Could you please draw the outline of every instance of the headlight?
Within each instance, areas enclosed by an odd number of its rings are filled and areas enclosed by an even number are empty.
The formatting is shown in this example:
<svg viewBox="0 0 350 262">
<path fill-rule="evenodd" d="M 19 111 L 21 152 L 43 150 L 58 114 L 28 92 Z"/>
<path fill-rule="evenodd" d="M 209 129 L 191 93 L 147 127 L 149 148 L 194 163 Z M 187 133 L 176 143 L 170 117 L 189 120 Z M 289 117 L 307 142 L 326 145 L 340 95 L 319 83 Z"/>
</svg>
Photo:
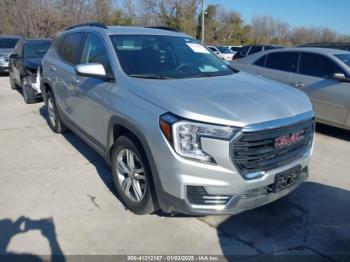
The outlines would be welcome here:
<svg viewBox="0 0 350 262">
<path fill-rule="evenodd" d="M 213 157 L 206 153 L 202 148 L 201 142 L 201 138 L 204 137 L 216 139 L 222 139 L 226 140 L 230 139 L 237 130 L 237 129 L 232 127 L 226 126 L 221 126 L 201 123 L 178 119 L 178 118 L 170 114 L 166 114 L 160 117 L 160 126 L 164 134 L 168 141 L 174 149 L 180 156 L 194 160 L 209 163 L 215 163 Z"/>
</svg>

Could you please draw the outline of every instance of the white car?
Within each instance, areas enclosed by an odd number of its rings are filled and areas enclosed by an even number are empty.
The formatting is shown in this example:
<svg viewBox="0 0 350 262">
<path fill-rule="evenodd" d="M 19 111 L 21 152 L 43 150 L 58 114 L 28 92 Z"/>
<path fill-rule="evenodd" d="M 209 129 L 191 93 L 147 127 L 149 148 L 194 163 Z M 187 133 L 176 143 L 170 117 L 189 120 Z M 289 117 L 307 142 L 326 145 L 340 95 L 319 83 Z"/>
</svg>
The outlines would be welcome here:
<svg viewBox="0 0 350 262">
<path fill-rule="evenodd" d="M 230 49 L 226 47 L 221 47 L 209 46 L 207 47 L 215 53 L 213 54 L 215 54 L 222 59 L 227 61 L 231 61 L 233 60 L 234 52 Z"/>
<path fill-rule="evenodd" d="M 243 47 L 241 46 L 222 46 L 225 48 L 230 48 L 228 49 L 232 50 L 233 54 L 235 54 Z"/>
</svg>

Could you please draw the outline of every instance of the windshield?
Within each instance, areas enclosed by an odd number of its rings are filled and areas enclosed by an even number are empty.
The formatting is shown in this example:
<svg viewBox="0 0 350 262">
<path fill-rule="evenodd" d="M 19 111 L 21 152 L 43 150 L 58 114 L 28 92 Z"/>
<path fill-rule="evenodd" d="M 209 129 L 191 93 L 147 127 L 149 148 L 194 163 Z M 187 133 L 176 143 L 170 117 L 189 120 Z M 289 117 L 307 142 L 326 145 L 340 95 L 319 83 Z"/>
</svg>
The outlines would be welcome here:
<svg viewBox="0 0 350 262">
<path fill-rule="evenodd" d="M 51 44 L 51 42 L 47 42 L 49 41 L 45 42 L 27 42 L 25 46 L 25 57 L 30 58 L 42 58 L 45 54 L 49 48 Z"/>
<path fill-rule="evenodd" d="M 228 54 L 232 54 L 233 52 L 230 48 L 226 47 L 218 47 L 218 48 L 221 53 Z"/>
<path fill-rule="evenodd" d="M 233 74 L 235 71 L 210 52 L 208 49 L 194 39 L 174 36 L 154 35 L 113 35 L 111 38 L 120 63 L 125 73 L 132 77 L 154 78 L 157 79 L 178 78 L 205 77 Z"/>
<path fill-rule="evenodd" d="M 19 39 L 17 38 L 0 38 L 0 48 L 12 49 L 14 48 L 16 44 Z"/>
<path fill-rule="evenodd" d="M 348 66 L 350 67 L 350 54 L 339 54 L 335 55 L 336 57 Z"/>
</svg>

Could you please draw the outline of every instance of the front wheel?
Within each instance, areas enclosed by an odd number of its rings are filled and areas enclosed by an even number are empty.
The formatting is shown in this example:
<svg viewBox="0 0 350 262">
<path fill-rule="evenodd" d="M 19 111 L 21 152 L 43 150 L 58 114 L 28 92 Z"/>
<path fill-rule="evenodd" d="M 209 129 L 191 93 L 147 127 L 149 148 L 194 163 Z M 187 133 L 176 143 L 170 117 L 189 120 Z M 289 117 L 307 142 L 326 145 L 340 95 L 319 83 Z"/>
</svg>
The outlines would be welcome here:
<svg viewBox="0 0 350 262">
<path fill-rule="evenodd" d="M 125 206 L 137 214 L 149 214 L 155 211 L 154 200 L 152 194 L 152 182 L 150 169 L 147 160 L 140 144 L 132 135 L 128 136 L 122 136 L 117 139 L 115 147 L 112 154 L 112 173 L 117 192 Z"/>
<path fill-rule="evenodd" d="M 12 90 L 16 90 L 17 89 L 17 85 L 16 85 L 12 76 L 12 74 L 10 70 L 9 80 L 10 78 L 10 85 Z"/>
</svg>

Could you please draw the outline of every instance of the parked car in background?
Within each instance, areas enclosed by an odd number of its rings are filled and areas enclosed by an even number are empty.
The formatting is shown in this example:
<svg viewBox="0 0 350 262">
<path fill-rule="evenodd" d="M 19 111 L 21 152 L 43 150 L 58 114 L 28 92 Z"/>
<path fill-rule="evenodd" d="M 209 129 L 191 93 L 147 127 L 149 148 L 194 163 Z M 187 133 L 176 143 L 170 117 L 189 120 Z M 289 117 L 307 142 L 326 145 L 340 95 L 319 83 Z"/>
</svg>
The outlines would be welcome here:
<svg viewBox="0 0 350 262">
<path fill-rule="evenodd" d="M 246 45 L 248 46 L 244 46 L 238 51 L 237 51 L 233 58 L 233 60 L 240 59 L 245 57 L 256 53 L 274 49 L 278 49 L 283 48 L 283 46 L 275 45 Z"/>
<path fill-rule="evenodd" d="M 299 47 L 312 47 L 325 48 L 338 49 L 348 51 L 350 51 L 350 43 L 345 43 L 327 42 L 329 43 L 324 42 L 322 43 L 310 43 L 298 46 Z"/>
<path fill-rule="evenodd" d="M 12 36 L 0 35 L 0 73 L 8 73 L 9 71 L 9 56 L 14 52 L 14 48 L 19 39 L 21 39 L 21 37 L 17 36 Z"/>
<path fill-rule="evenodd" d="M 231 61 L 233 57 L 234 53 L 229 48 L 219 47 L 211 46 L 207 46 L 209 49 L 213 51 L 215 55 L 216 55 L 220 58 L 227 61 Z"/>
<path fill-rule="evenodd" d="M 308 48 L 292 48 L 270 51 L 253 55 L 234 62 L 233 66 L 238 69 L 244 71 L 257 75 L 269 78 L 294 87 L 306 93 L 310 98 L 313 104 L 317 120 L 322 123 L 346 129 L 350 129 L 350 52 L 335 49 L 317 48 Z"/>
<path fill-rule="evenodd" d="M 238 51 L 243 47 L 241 46 L 223 46 L 226 47 L 232 50 L 234 54 L 238 52 L 236 51 Z"/>
<path fill-rule="evenodd" d="M 220 52 L 224 58 L 224 60 L 228 61 L 232 61 L 233 57 L 235 53 L 235 52 L 232 51 L 231 48 L 226 47 L 222 46 L 218 47 L 217 47 Z"/>
<path fill-rule="evenodd" d="M 191 36 L 172 31 L 138 27 L 108 27 L 101 24 L 76 25 L 59 34 L 43 60 L 43 95 L 47 108 L 49 126 L 59 134 L 68 128 L 73 131 L 92 147 L 110 164 L 115 185 L 120 198 L 127 207 L 138 214 L 149 214 L 160 208 L 166 213 L 209 214 L 239 213 L 266 204 L 286 195 L 307 179 L 308 173 L 307 167 L 311 156 L 314 133 L 314 115 L 310 101 L 305 94 L 292 88 L 236 71 L 216 56 Z"/>
<path fill-rule="evenodd" d="M 27 104 L 33 103 L 39 98 L 41 97 L 41 90 L 40 86 L 41 80 L 41 64 L 43 56 L 45 55 L 51 44 L 53 40 L 47 39 L 21 39 L 16 44 L 14 53 L 10 57 L 10 80 L 11 88 L 15 89 L 18 87 L 22 88 L 24 100 Z"/>
</svg>

